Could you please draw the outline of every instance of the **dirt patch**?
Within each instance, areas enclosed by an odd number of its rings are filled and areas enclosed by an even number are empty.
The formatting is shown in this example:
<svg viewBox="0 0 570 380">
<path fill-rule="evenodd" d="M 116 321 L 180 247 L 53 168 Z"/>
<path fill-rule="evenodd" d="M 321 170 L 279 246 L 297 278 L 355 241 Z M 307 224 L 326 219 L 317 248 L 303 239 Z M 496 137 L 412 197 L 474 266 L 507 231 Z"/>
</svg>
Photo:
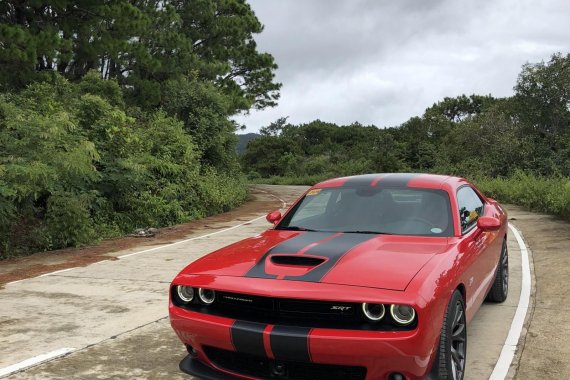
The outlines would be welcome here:
<svg viewBox="0 0 570 380">
<path fill-rule="evenodd" d="M 0 288 L 10 282 L 38 276 L 39 275 L 69 268 L 85 266 L 102 260 L 118 260 L 112 253 L 122 251 L 140 246 L 148 246 L 166 244 L 182 239 L 190 235 L 214 229 L 216 230 L 229 227 L 222 224 L 237 220 L 249 220 L 261 212 L 268 212 L 281 207 L 281 201 L 277 198 L 272 190 L 262 186 L 253 186 L 251 190 L 251 200 L 231 211 L 224 213 L 178 225 L 159 229 L 153 237 L 143 238 L 130 236 L 103 241 L 99 245 L 76 248 L 69 248 L 33 254 L 29 256 L 3 260 L 0 266 Z"/>
</svg>

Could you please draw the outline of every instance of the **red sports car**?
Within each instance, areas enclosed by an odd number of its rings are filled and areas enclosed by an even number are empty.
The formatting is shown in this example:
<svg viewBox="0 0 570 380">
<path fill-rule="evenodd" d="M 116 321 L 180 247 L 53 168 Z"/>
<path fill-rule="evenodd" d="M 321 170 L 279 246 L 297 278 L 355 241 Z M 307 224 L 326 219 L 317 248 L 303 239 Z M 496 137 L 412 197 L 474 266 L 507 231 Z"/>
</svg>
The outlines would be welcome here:
<svg viewBox="0 0 570 380">
<path fill-rule="evenodd" d="M 463 379 L 466 360 L 466 327 L 484 300 L 499 302 L 506 300 L 508 289 L 507 214 L 495 200 L 486 197 L 467 180 L 456 177 L 420 174 L 375 174 L 332 179 L 313 186 L 282 215 L 277 210 L 266 217 L 274 226 L 261 234 L 220 249 L 190 264 L 172 281 L 169 306 L 171 325 L 190 353 L 180 364 L 180 370 L 204 379 L 344 380 L 357 379 Z"/>
</svg>

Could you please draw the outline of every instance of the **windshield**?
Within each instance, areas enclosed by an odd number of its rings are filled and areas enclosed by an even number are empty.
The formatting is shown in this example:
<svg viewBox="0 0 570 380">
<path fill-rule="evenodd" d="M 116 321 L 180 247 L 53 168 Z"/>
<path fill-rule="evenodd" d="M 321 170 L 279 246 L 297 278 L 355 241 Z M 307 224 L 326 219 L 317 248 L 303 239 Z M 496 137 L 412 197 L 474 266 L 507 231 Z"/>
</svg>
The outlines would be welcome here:
<svg viewBox="0 0 570 380">
<path fill-rule="evenodd" d="M 386 234 L 428 236 L 452 236 L 452 227 L 449 197 L 445 191 L 428 189 L 392 188 L 377 188 L 373 187 L 359 188 L 341 188 L 311 189 L 305 196 L 283 219 L 276 228 L 280 230 L 299 230 L 356 233 Z"/>
</svg>

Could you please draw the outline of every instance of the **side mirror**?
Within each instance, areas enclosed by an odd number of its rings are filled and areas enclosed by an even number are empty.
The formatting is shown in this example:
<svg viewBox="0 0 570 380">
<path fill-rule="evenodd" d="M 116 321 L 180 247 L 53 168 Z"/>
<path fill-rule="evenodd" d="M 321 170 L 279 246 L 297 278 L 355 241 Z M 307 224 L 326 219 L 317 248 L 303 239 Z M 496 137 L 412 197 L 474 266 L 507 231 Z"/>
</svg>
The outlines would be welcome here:
<svg viewBox="0 0 570 380">
<path fill-rule="evenodd" d="M 278 210 L 277 210 L 267 214 L 266 219 L 269 223 L 275 224 L 281 220 L 282 216 L 280 211 Z"/>
<path fill-rule="evenodd" d="M 501 226 L 501 223 L 499 219 L 494 217 L 487 216 L 483 216 L 478 218 L 477 223 L 478 228 L 479 228 L 484 231 L 494 231 L 498 230 Z"/>
</svg>

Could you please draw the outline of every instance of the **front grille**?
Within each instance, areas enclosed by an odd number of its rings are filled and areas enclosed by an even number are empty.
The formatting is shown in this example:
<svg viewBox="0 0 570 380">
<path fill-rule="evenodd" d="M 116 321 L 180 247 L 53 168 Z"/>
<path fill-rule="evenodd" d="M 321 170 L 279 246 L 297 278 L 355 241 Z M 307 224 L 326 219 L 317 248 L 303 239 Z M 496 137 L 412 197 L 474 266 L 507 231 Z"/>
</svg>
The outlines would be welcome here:
<svg viewBox="0 0 570 380">
<path fill-rule="evenodd" d="M 300 300 L 272 298 L 222 292 L 217 293 L 217 306 L 221 309 L 228 311 L 237 308 L 243 311 L 262 311 L 269 315 L 282 316 L 289 316 L 299 318 L 324 318 L 348 320 L 353 319 L 356 315 L 357 305 L 352 303 Z"/>
<path fill-rule="evenodd" d="M 276 298 L 255 296 L 243 294 L 224 292 L 217 292 L 215 302 L 210 305 L 204 305 L 196 300 L 189 305 L 178 304 L 178 306 L 202 313 L 226 317 L 239 320 L 269 324 L 319 328 L 387 331 L 403 331 L 416 329 L 417 321 L 408 326 L 397 326 L 388 313 L 382 320 L 377 322 L 370 321 L 364 316 L 360 303 L 335 302 Z M 176 298 L 173 294 L 173 299 L 176 303 Z"/>
<path fill-rule="evenodd" d="M 365 379 L 366 373 L 366 368 L 357 366 L 347 366 L 285 361 L 277 361 L 270 359 L 247 354 L 234 352 L 206 346 L 204 351 L 209 360 L 218 367 L 238 374 L 265 379 L 284 380 L 361 380 Z"/>
</svg>

